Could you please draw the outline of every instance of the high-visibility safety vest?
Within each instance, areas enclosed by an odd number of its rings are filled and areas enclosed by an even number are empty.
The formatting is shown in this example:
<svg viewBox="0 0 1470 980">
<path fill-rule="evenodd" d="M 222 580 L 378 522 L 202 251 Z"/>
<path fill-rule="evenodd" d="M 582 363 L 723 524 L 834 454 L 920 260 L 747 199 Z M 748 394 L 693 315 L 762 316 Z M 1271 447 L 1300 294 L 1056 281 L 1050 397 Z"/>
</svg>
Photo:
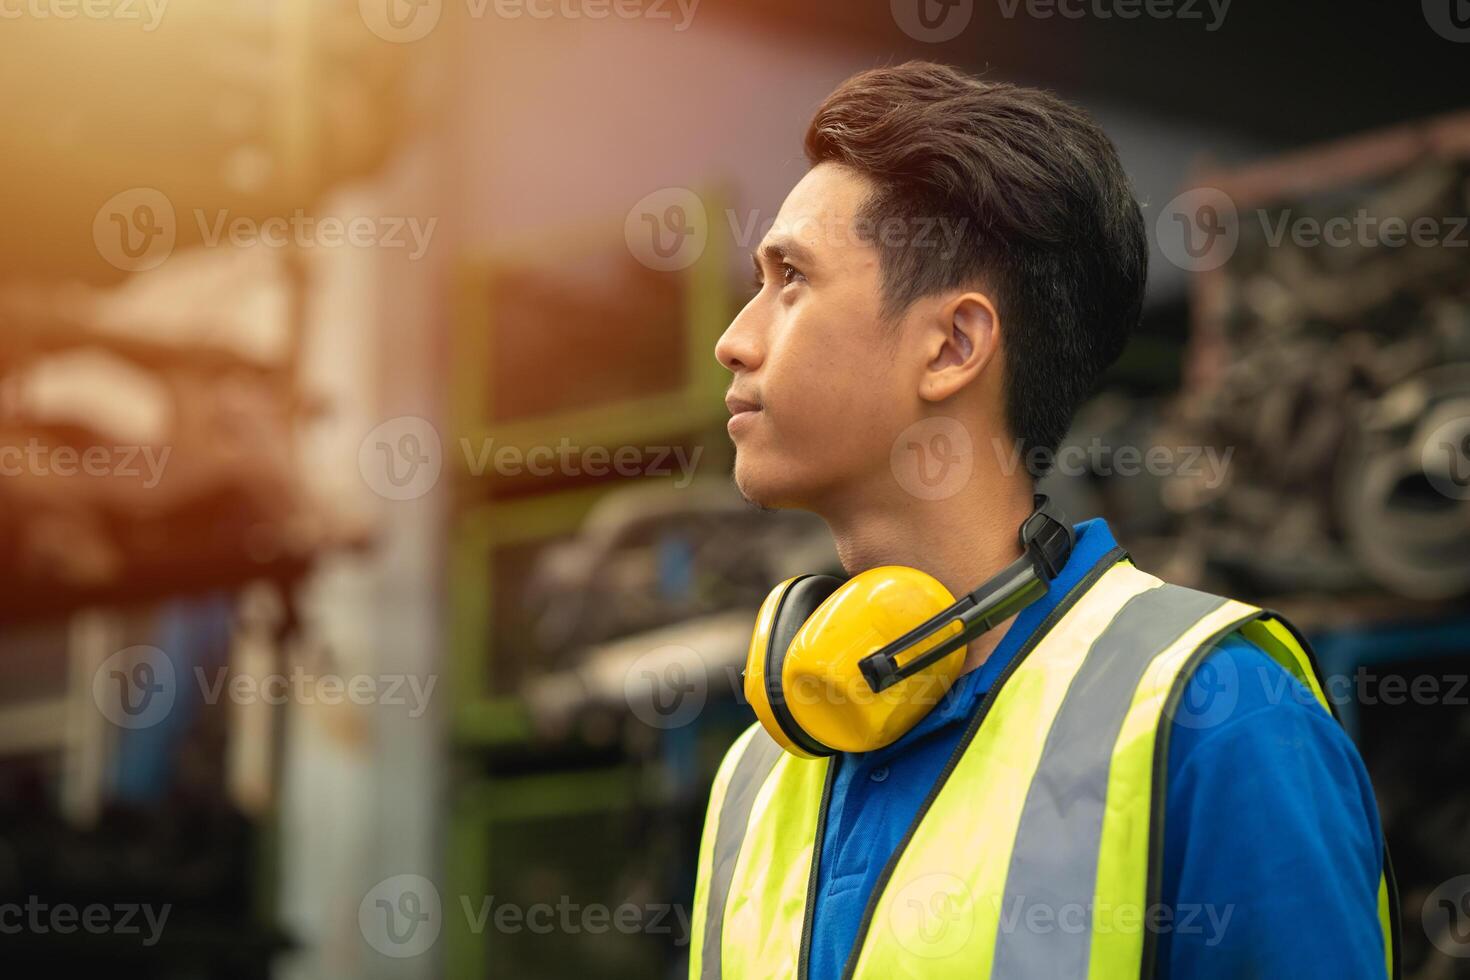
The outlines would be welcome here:
<svg viewBox="0 0 1470 980">
<path fill-rule="evenodd" d="M 1119 552 L 1105 559 L 1054 609 L 1007 666 L 972 717 L 959 744 L 874 887 L 843 978 L 1116 978 L 1152 976 L 1157 936 L 1171 921 L 1160 900 L 1166 766 L 1171 722 L 1208 724 L 1212 708 L 1185 718 L 1179 706 L 1186 681 L 1217 642 L 1236 629 L 1294 675 L 1332 712 L 1308 646 L 1286 621 L 1257 607 L 1161 582 L 1136 568 Z M 756 724 L 735 742 L 716 774 L 700 848 L 691 942 L 690 980 L 805 980 L 819 855 L 834 770 L 829 759 L 804 759 L 785 752 Z M 1396 900 L 1386 851 L 1377 897 L 1387 976 L 1397 977 Z"/>
</svg>

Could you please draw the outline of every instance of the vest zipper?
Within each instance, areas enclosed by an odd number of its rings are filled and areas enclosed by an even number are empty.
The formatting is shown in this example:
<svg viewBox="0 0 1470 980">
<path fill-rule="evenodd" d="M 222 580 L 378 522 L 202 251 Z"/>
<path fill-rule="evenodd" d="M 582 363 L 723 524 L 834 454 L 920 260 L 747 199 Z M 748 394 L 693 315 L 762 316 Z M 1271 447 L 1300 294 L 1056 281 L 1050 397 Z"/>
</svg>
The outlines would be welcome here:
<svg viewBox="0 0 1470 980">
<path fill-rule="evenodd" d="M 850 980 L 853 976 L 879 901 L 897 864 L 929 810 L 978 732 L 995 698 L 1005 683 L 1040 641 L 1088 590 L 1127 553 L 1122 547 L 1114 547 L 1099 559 L 1093 567 L 1063 598 L 1026 640 L 983 697 L 963 735 L 909 826 L 904 836 L 888 860 L 867 901 L 854 943 L 842 973 L 843 980 Z M 824 790 L 818 833 L 817 852 L 814 856 L 807 910 L 807 924 L 804 930 L 800 980 L 806 980 L 806 964 L 809 939 L 805 929 L 809 928 L 812 912 L 812 890 L 815 886 L 817 863 L 826 815 L 827 795 Z"/>
<path fill-rule="evenodd" d="M 818 875 L 830 799 L 837 769 L 835 758 L 829 758 L 819 810 L 809 877 L 798 965 L 798 980 L 808 980 L 810 947 L 812 938 L 815 895 L 817 889 Z"/>
</svg>

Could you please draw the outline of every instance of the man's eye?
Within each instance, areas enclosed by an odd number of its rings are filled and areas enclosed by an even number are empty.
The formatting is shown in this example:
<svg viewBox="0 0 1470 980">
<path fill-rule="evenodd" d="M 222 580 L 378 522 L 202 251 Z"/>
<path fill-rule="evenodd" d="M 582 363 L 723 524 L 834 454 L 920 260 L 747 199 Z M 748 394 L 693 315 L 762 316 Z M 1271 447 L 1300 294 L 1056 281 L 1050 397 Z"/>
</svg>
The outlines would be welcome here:
<svg viewBox="0 0 1470 980">
<path fill-rule="evenodd" d="M 788 262 L 783 262 L 779 264 L 780 280 L 783 286 L 806 280 L 806 275 Z M 756 269 L 753 273 L 751 280 L 752 291 L 758 293 L 764 288 L 766 280 L 762 270 Z"/>
</svg>

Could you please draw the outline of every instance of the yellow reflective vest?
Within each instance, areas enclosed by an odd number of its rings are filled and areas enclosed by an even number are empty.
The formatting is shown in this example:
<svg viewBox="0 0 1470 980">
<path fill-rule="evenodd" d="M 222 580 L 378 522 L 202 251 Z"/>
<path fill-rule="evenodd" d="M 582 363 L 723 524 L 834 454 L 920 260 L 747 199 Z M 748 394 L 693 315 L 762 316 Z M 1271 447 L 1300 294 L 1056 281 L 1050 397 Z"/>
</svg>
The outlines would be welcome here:
<svg viewBox="0 0 1470 980">
<path fill-rule="evenodd" d="M 845 979 L 1152 977 L 1160 889 L 1168 735 L 1185 683 L 1217 641 L 1237 630 L 1288 670 L 1332 712 L 1307 644 L 1284 619 L 1254 606 L 1161 582 L 1124 561 L 1098 567 L 1058 605 L 1016 655 L 975 713 L 949 762 L 878 881 L 844 972 Z M 716 775 L 701 841 L 691 939 L 690 980 L 805 978 L 819 847 L 830 790 L 830 759 L 807 760 L 786 753 L 756 724 L 735 741 Z M 1386 852 L 1378 899 L 1387 977 L 1397 977 L 1395 897 Z"/>
</svg>

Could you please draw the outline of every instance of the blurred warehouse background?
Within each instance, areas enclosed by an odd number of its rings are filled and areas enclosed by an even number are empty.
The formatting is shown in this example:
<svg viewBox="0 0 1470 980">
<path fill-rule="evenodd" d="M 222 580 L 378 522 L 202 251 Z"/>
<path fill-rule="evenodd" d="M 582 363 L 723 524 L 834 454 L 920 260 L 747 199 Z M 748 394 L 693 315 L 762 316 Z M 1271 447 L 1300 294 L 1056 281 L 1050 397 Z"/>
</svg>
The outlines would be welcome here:
<svg viewBox="0 0 1470 980">
<path fill-rule="evenodd" d="M 1470 976 L 1470 318 L 1470 15 L 1457 3 L 1084 3 L 777 0 L 273 0 L 0 0 L 0 649 L 0 911 L 0 961 L 15 975 L 181 978 L 680 977 L 699 828 L 713 767 L 750 715 L 734 694 L 754 609 L 771 583 L 836 564 L 824 526 L 803 514 L 755 512 L 734 495 L 715 340 L 747 297 L 748 257 L 805 167 L 799 141 L 820 98 L 855 70 L 917 56 L 1055 90 L 1091 108 L 1121 148 L 1154 240 L 1144 327 L 1071 434 L 1050 486 L 1076 518 L 1103 514 L 1146 569 L 1283 610 L 1311 632 L 1340 712 L 1369 764 L 1400 879 L 1408 977 Z"/>
</svg>

